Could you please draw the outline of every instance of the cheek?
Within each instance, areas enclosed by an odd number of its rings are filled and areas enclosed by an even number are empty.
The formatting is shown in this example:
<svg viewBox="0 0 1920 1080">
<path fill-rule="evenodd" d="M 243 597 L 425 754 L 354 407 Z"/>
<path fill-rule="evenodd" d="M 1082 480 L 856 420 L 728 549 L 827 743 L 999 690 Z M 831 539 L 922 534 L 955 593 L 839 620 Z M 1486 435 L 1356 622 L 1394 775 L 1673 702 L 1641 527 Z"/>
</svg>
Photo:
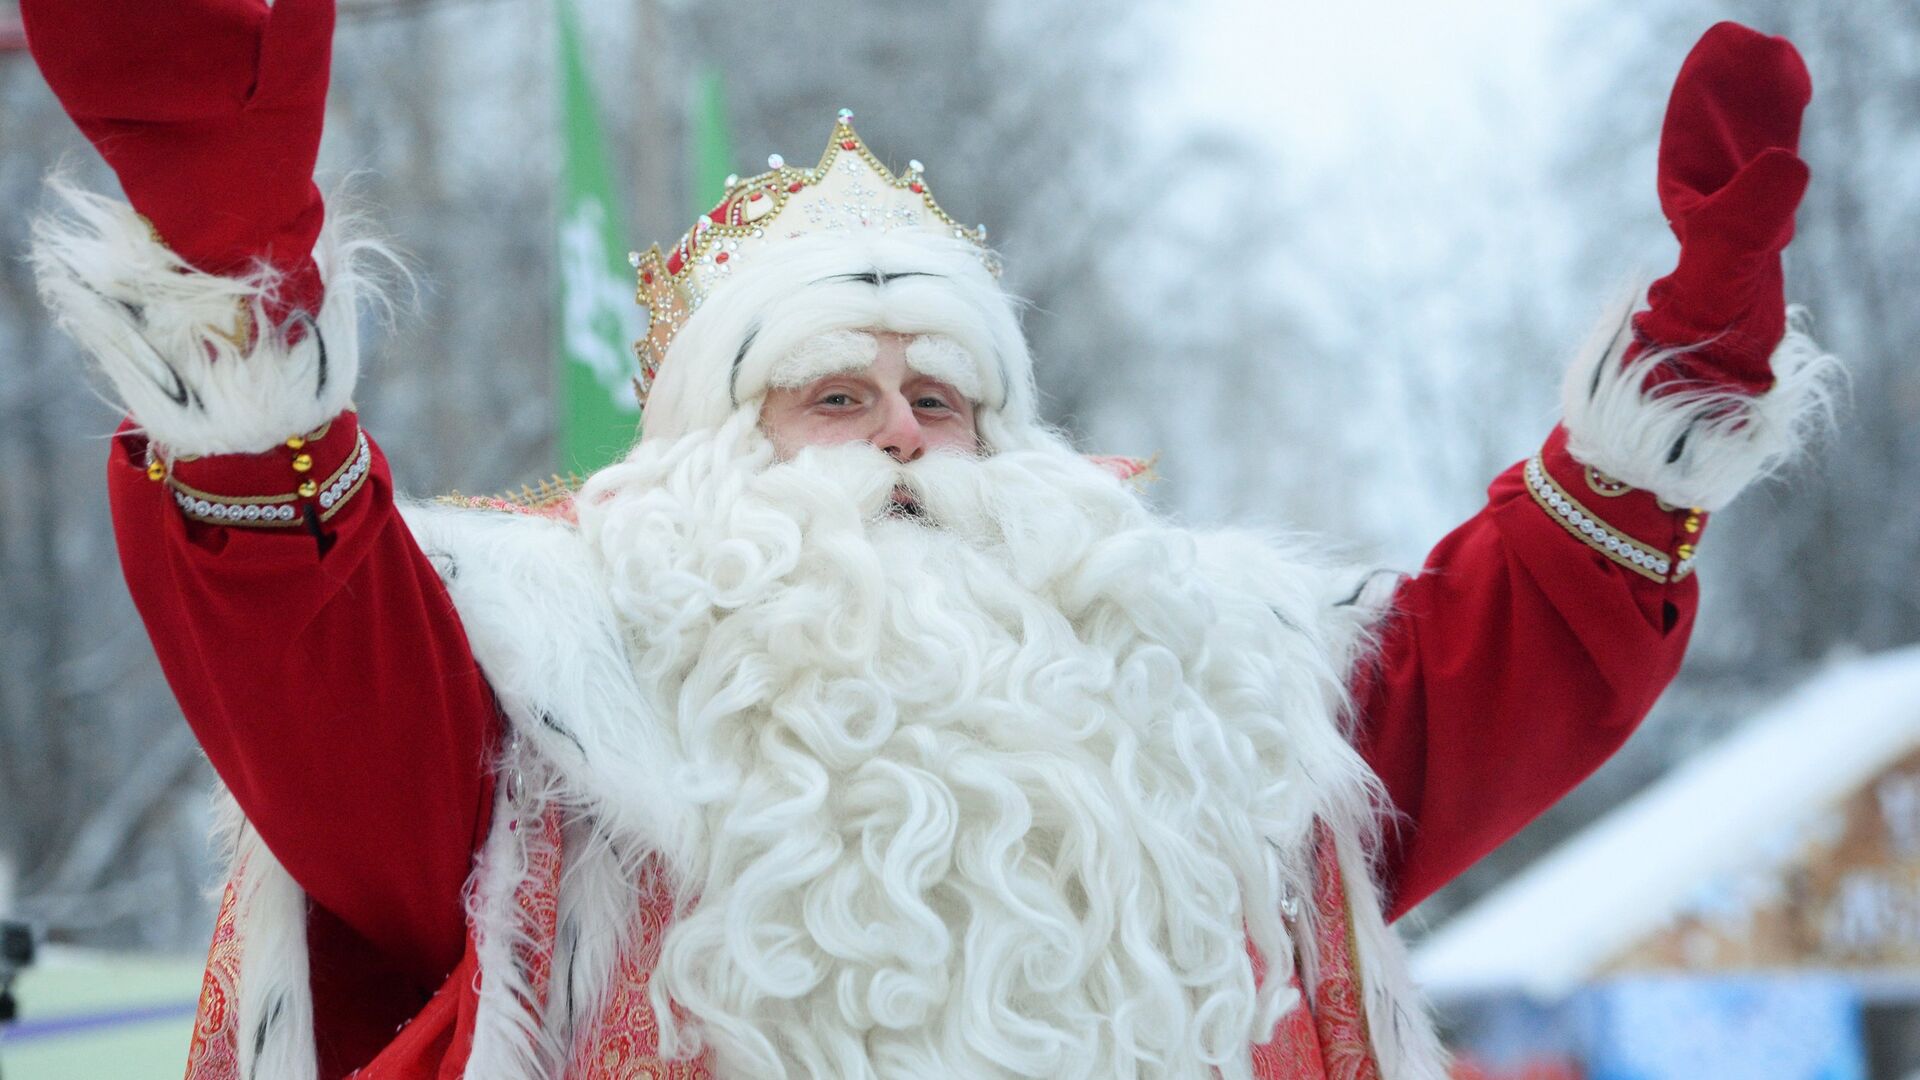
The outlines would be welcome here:
<svg viewBox="0 0 1920 1080">
<path fill-rule="evenodd" d="M 947 450 L 960 450 L 970 454 L 979 449 L 979 438 L 975 422 L 969 418 L 947 423 L 928 425 L 922 427 L 929 448 Z"/>
<path fill-rule="evenodd" d="M 782 458 L 788 457 L 801 448 L 809 446 L 828 446 L 866 438 L 868 433 L 858 418 L 850 416 L 818 416 L 799 409 L 791 412 L 770 410 L 763 415 L 762 426 Z"/>
</svg>

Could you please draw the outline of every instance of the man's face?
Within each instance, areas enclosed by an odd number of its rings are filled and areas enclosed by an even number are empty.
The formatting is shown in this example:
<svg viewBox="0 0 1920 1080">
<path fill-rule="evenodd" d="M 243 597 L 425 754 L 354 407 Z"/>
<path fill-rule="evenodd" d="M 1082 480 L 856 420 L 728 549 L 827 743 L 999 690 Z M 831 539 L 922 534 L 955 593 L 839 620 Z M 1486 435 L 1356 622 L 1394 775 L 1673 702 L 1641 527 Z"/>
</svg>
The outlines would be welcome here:
<svg viewBox="0 0 1920 1080">
<path fill-rule="evenodd" d="M 789 459 L 803 447 L 866 441 L 903 463 L 916 460 L 931 450 L 955 449 L 974 454 L 980 448 L 975 422 L 975 403 L 938 378 L 910 369 L 905 356 L 913 337 L 886 331 L 868 331 L 878 344 L 877 354 L 870 365 L 829 374 L 797 387 L 777 387 L 768 391 L 761 412 L 761 424 L 781 460 Z"/>
</svg>

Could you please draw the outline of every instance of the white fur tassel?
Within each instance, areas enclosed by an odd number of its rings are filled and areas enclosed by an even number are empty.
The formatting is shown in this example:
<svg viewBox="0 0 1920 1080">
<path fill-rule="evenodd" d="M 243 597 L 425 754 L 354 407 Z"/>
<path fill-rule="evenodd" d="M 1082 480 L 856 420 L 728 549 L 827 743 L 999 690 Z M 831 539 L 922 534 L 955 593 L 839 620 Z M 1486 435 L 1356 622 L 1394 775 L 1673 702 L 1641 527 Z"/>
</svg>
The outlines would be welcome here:
<svg viewBox="0 0 1920 1080">
<path fill-rule="evenodd" d="M 154 238 L 147 224 L 129 205 L 84 191 L 54 177 L 48 186 L 62 205 L 33 222 L 31 254 L 40 294 L 58 322 L 103 369 L 120 404 L 170 456 L 261 452 L 293 435 L 313 430 L 349 406 L 359 368 L 356 305 L 371 283 L 358 265 L 371 253 L 397 263 L 378 241 L 342 236 L 350 230 L 336 217 L 323 232 L 314 254 L 327 289 L 322 307 L 297 343 L 289 346 L 285 332 L 249 333 L 249 327 L 265 327 L 265 304 L 280 282 L 267 267 L 244 279 L 198 272 Z"/>
<path fill-rule="evenodd" d="M 1777 382 L 1768 393 L 1752 396 L 1708 386 L 1652 396 L 1643 389 L 1650 372 L 1683 350 L 1649 350 L 1630 364 L 1621 363 L 1632 332 L 1624 307 L 1613 315 L 1569 370 L 1563 388 L 1569 454 L 1624 483 L 1650 491 L 1671 504 L 1714 511 L 1727 505 L 1748 485 L 1777 471 L 1797 456 L 1811 436 L 1831 424 L 1835 393 L 1844 373 L 1837 359 L 1822 352 L 1806 333 L 1804 311 L 1791 309 L 1789 329 L 1770 359 Z"/>
</svg>

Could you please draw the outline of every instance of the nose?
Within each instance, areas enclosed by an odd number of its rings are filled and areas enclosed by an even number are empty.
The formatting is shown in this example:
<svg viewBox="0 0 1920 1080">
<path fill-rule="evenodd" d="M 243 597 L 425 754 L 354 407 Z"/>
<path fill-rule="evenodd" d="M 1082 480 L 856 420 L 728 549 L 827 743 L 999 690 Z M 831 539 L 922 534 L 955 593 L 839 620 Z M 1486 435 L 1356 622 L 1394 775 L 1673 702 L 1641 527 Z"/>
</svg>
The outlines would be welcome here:
<svg viewBox="0 0 1920 1080">
<path fill-rule="evenodd" d="M 882 417 L 882 425 L 871 441 L 898 462 L 907 463 L 917 460 L 925 453 L 927 442 L 920 420 L 905 395 L 893 394 L 888 397 Z"/>
</svg>

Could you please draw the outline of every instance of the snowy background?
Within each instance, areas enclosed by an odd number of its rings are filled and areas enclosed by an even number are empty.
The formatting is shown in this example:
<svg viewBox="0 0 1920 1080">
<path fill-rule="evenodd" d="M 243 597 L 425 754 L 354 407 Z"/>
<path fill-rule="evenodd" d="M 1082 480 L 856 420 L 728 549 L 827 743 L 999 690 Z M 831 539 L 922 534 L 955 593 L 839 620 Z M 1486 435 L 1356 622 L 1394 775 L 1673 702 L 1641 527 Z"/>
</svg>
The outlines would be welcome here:
<svg viewBox="0 0 1920 1080">
<path fill-rule="evenodd" d="M 632 247 L 671 241 L 718 191 L 691 191 L 687 122 L 698 77 L 722 75 L 740 173 L 757 171 L 768 152 L 811 161 L 845 104 L 871 147 L 897 165 L 916 157 L 950 213 L 990 224 L 1014 290 L 1034 301 L 1028 320 L 1050 413 L 1091 451 L 1161 456 L 1157 500 L 1187 520 L 1277 523 L 1330 535 L 1362 555 L 1405 566 L 1480 504 L 1487 480 L 1536 446 L 1554 422 L 1559 368 L 1612 295 L 1669 269 L 1674 250 L 1653 195 L 1653 152 L 1667 85 L 1698 33 L 1725 16 L 1795 39 L 1816 81 L 1803 150 L 1815 173 L 1788 264 L 1789 297 L 1811 307 L 1822 343 L 1849 360 L 1854 383 L 1841 430 L 1814 464 L 1717 515 L 1702 553 L 1705 606 L 1686 671 L 1627 750 L 1569 800 L 1422 910 L 1437 921 L 1716 737 L 1836 653 L 1875 652 L 1920 639 L 1920 64 L 1920 7 L 1906 0 L 1597 3 L 1299 4 L 1252 1 L 1001 0 L 965 6 L 853 0 L 731 3 L 581 0 L 616 171 L 631 194 Z M 0 341 L 0 902 L 62 941 L 187 950 L 202 948 L 208 923 L 204 796 L 211 777 L 165 689 L 118 577 L 100 468 L 116 413 L 89 391 L 73 348 L 47 325 L 21 257 L 43 174 L 65 159 L 90 186 L 114 186 L 8 34 L 15 9 L 0 0 Z M 414 313 L 372 335 L 359 403 L 409 492 L 501 490 L 552 472 L 552 213 L 559 147 L 551 8 L 539 0 L 343 0 L 323 173 L 378 215 L 429 283 Z"/>
</svg>

